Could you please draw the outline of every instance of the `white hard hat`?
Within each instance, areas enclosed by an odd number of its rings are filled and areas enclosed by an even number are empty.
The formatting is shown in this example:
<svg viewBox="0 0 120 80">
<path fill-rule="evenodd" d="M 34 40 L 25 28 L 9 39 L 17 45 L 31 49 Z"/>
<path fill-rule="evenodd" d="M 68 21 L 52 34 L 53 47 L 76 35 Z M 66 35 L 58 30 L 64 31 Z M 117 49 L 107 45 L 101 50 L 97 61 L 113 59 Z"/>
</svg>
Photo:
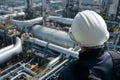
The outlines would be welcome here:
<svg viewBox="0 0 120 80">
<path fill-rule="evenodd" d="M 91 47 L 103 45 L 105 41 L 106 42 L 109 38 L 109 32 L 108 32 L 106 24 L 103 18 L 95 12 L 94 11 L 86 10 L 85 11 L 79 12 L 78 13 L 75 17 L 72 24 L 70 32 L 69 31 L 70 35 L 69 33 L 70 38 L 82 46 L 87 47 Z"/>
</svg>

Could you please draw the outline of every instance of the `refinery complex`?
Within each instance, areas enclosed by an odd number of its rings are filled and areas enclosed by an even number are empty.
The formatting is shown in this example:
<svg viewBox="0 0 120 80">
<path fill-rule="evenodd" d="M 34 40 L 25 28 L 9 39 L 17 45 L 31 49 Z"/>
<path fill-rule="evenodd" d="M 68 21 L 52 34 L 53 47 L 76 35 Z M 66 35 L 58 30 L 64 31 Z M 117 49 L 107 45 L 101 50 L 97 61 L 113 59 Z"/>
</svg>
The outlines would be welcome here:
<svg viewBox="0 0 120 80">
<path fill-rule="evenodd" d="M 110 39 L 104 44 L 110 49 L 112 49 L 120 51 L 120 34 L 119 30 L 120 26 L 120 0 L 0 0 L 0 80 L 57 80 L 59 74 L 64 67 L 64 66 L 68 64 L 73 60 L 78 58 L 78 51 L 82 50 L 78 47 L 78 45 L 73 42 L 69 39 L 68 33 L 69 29 L 71 26 L 73 19 L 78 12 L 85 10 L 92 10 L 96 12 L 102 16 L 106 22 L 107 24 L 108 29 L 110 33 Z"/>
</svg>

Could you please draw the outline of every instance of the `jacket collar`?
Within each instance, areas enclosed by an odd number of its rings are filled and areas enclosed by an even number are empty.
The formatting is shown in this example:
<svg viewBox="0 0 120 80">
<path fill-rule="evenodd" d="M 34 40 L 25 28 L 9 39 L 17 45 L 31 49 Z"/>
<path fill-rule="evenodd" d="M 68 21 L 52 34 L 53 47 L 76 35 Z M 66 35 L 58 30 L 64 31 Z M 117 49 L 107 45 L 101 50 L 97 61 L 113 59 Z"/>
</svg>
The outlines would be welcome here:
<svg viewBox="0 0 120 80">
<path fill-rule="evenodd" d="M 79 54 L 79 59 L 80 61 L 85 60 L 90 60 L 95 59 L 99 57 L 104 53 L 104 49 L 102 48 L 98 48 L 94 49 L 90 49 L 86 51 L 80 51 Z"/>
</svg>

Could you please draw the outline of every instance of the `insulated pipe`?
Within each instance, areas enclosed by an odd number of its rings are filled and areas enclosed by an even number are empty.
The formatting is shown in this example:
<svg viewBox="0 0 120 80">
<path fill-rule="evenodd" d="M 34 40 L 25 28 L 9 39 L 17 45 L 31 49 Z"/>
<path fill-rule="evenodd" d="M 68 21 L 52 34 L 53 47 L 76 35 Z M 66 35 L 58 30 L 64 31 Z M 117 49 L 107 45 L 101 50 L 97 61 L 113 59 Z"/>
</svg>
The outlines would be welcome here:
<svg viewBox="0 0 120 80">
<path fill-rule="evenodd" d="M 71 18 L 64 18 L 57 16 L 48 16 L 47 19 L 52 21 L 57 22 L 62 24 L 71 25 L 73 21 L 73 19 Z"/>
<path fill-rule="evenodd" d="M 61 59 L 62 55 L 59 56 L 55 58 L 55 59 L 50 62 L 49 63 L 46 68 L 47 69 L 51 68 L 53 66 Z"/>
<path fill-rule="evenodd" d="M 20 73 L 14 77 L 9 80 L 16 80 L 18 78 L 16 77 L 22 76 L 26 76 L 27 78 L 28 74 L 24 72 L 22 72 Z M 30 75 L 29 74 L 29 76 L 30 76 Z"/>
<path fill-rule="evenodd" d="M 11 73 L 15 73 L 20 71 L 21 70 L 22 70 L 28 73 L 33 75 L 34 76 L 37 74 L 23 65 L 24 64 L 18 63 L 18 64 L 16 65 L 17 64 L 13 65 L 15 66 L 8 69 L 14 68 L 13 69 L 15 70 L 10 71 L 9 69 L 8 72 L 9 73 L 6 73 L 7 70 L 4 71 L 6 74 L 2 75 L 0 78 L 0 80 L 5 80 L 3 79 L 9 78 L 7 77 L 11 75 Z M 19 68 L 17 65 L 18 65 L 20 65 Z M 3 73 L 2 71 L 1 73 Z M 15 67 L 16 67 L 17 68 L 15 68 Z"/>
<path fill-rule="evenodd" d="M 21 21 L 12 19 L 11 22 L 11 24 L 19 27 L 32 26 L 35 24 L 40 23 L 42 23 L 43 18 L 41 17 L 36 18 L 34 19 Z"/>
<path fill-rule="evenodd" d="M 14 69 L 21 66 L 19 63 L 21 62 L 17 63 L 12 66 L 11 66 L 8 68 L 2 71 L 1 72 L 1 77 L 2 76 L 6 74 L 6 73 L 11 71 L 11 69 Z M 1 78 L 0 76 L 0 80 L 1 80 Z"/>
<path fill-rule="evenodd" d="M 36 73 L 31 71 L 31 72 L 25 69 L 25 68 L 21 66 L 17 68 L 16 68 L 13 70 L 0 77 L 0 80 L 5 80 L 7 78 L 13 73 L 20 72 L 18 71 L 22 70 L 28 73 L 33 75 L 34 77 L 36 74 Z"/>
<path fill-rule="evenodd" d="M 78 58 L 78 52 L 71 51 L 68 49 L 54 44 L 43 41 L 35 38 L 29 38 L 28 41 L 35 44 L 39 45 L 43 47 L 46 47 L 47 45 L 47 48 L 52 50 L 68 55 L 66 56 L 71 56 L 75 58 Z"/>
<path fill-rule="evenodd" d="M 7 18 L 10 17 L 23 16 L 26 14 L 24 12 L 20 12 L 20 13 L 8 14 L 0 16 L 0 23 L 5 24 L 7 23 Z"/>
<path fill-rule="evenodd" d="M 38 79 L 41 80 L 47 80 L 48 77 L 52 76 L 52 74 L 53 74 L 57 71 L 63 66 L 70 61 L 68 60 L 70 59 L 67 59 L 65 60 L 60 64 L 54 68 L 49 72 L 40 78 Z"/>
<path fill-rule="evenodd" d="M 58 9 L 60 10 L 55 10 L 55 13 L 58 13 L 63 11 L 63 9 Z M 50 16 L 49 15 L 49 17 L 50 17 Z"/>
<path fill-rule="evenodd" d="M 13 72 L 16 72 L 23 69 L 23 67 L 21 66 L 17 68 L 16 68 L 13 70 L 9 72 L 4 75 L 3 74 L 0 78 L 0 80 L 4 80 L 10 76 Z"/>
<path fill-rule="evenodd" d="M 18 53 L 22 52 L 22 46 L 21 39 L 17 37 L 16 39 L 16 43 L 14 47 L 11 49 L 7 51 L 0 53 L 0 65 L 11 59 L 13 55 L 20 54 Z"/>
<path fill-rule="evenodd" d="M 45 71 L 44 69 L 41 73 L 41 75 L 47 71 L 47 70 L 52 68 L 53 66 L 57 64 L 57 62 L 61 59 L 62 55 L 61 54 L 53 60 L 49 62 L 45 69 Z"/>
<path fill-rule="evenodd" d="M 4 18 L 10 17 L 8 16 L 14 17 L 21 16 L 25 16 L 25 13 L 24 12 L 21 12 L 19 13 L 10 14 L 2 15 Z"/>
<path fill-rule="evenodd" d="M 0 51 L 1 55 L 2 53 L 11 49 L 15 46 L 13 45 L 13 44 L 6 47 L 1 49 Z"/>
<path fill-rule="evenodd" d="M 62 24 L 71 25 L 73 21 L 73 19 L 71 18 L 65 18 L 57 16 L 48 16 L 47 19 L 52 21 L 57 22 Z M 105 20 L 106 23 L 110 23 L 117 24 L 119 23 L 114 21 Z"/>
<path fill-rule="evenodd" d="M 41 25 L 37 25 L 33 27 L 30 32 L 34 34 L 32 35 L 38 38 L 46 41 L 52 43 L 65 47 L 69 48 L 67 47 L 73 47 L 74 45 L 74 43 L 68 38 L 68 34 L 66 32 L 58 30 L 45 27 L 39 26 Z"/>
</svg>

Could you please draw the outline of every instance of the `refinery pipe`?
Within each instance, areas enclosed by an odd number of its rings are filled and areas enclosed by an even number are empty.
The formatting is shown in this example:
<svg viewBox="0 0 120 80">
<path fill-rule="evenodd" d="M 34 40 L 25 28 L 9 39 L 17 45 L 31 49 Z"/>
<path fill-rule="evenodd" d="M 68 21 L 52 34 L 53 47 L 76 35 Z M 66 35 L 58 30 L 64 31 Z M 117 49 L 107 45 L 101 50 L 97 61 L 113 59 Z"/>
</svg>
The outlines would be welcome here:
<svg viewBox="0 0 120 80">
<path fill-rule="evenodd" d="M 29 76 L 30 78 L 30 75 L 26 74 L 28 73 L 22 72 L 20 73 L 14 77 L 9 80 L 15 80 L 21 76 L 25 77 Z"/>
<path fill-rule="evenodd" d="M 48 16 L 47 19 L 51 21 L 56 22 L 67 25 L 71 25 L 73 21 L 73 19 L 71 18 L 64 18 L 57 16 Z"/>
<path fill-rule="evenodd" d="M 47 78 L 51 76 L 57 72 L 59 69 L 60 71 L 61 66 L 62 67 L 70 61 L 71 60 L 67 59 L 65 60 L 60 64 L 58 65 L 49 72 L 45 74 L 45 75 L 38 79 L 41 80 L 47 80 Z"/>
<path fill-rule="evenodd" d="M 13 55 L 16 55 L 20 53 L 21 51 L 22 53 L 22 46 L 21 39 L 17 37 L 16 39 L 16 43 L 13 48 L 4 52 L 0 53 L 0 65 L 11 59 Z"/>
<path fill-rule="evenodd" d="M 50 43 L 55 43 L 53 44 L 59 45 L 63 47 L 70 48 L 68 47 L 73 47 L 74 45 L 74 44 L 69 38 L 68 34 L 66 32 L 58 30 L 45 27 L 38 25 L 37 25 L 33 27 L 30 32 L 34 35 L 33 36 L 37 37 L 37 38 L 41 39 Z"/>
<path fill-rule="evenodd" d="M 19 27 L 23 27 L 28 26 L 26 27 L 30 26 L 34 26 L 33 25 L 38 23 L 42 23 L 43 19 L 42 17 L 39 17 L 34 19 L 21 21 L 13 19 L 11 20 L 11 24 Z"/>
<path fill-rule="evenodd" d="M 0 16 L 0 23 L 5 24 L 8 22 L 8 17 L 13 17 L 20 16 L 24 16 L 26 14 L 24 12 L 20 12 L 20 13 L 8 14 Z"/>
<path fill-rule="evenodd" d="M 0 49 L 0 53 L 2 54 L 2 53 L 11 49 L 15 46 L 13 45 L 14 44 L 10 45 L 4 48 Z"/>
<path fill-rule="evenodd" d="M 61 59 L 62 55 L 59 55 L 59 56 L 55 58 L 55 59 L 48 63 L 47 67 L 45 68 L 47 69 L 51 68 L 53 66 Z"/>
<path fill-rule="evenodd" d="M 78 58 L 78 51 L 75 52 L 60 46 L 50 43 L 40 40 L 36 38 L 29 38 L 28 41 L 35 44 L 39 45 L 43 47 L 46 47 L 47 45 L 47 48 L 53 50 L 64 54 L 68 56 L 71 56 L 75 58 Z"/>
</svg>

